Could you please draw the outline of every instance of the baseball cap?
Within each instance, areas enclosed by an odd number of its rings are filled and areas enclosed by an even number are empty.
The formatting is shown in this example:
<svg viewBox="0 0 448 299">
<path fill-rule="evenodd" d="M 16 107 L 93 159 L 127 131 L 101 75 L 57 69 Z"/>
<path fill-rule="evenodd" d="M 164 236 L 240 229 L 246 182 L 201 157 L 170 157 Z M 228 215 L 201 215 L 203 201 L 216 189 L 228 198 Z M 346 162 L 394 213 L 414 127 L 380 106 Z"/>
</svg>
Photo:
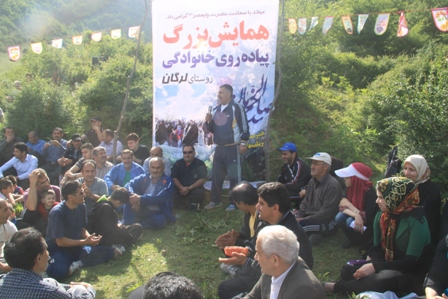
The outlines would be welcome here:
<svg viewBox="0 0 448 299">
<path fill-rule="evenodd" d="M 97 116 L 95 117 L 94 117 L 89 121 L 93 122 L 91 121 L 97 121 L 102 122 L 102 121 L 101 117 Z"/>
<path fill-rule="evenodd" d="M 372 175 L 372 169 L 369 167 L 363 164 L 363 163 L 356 162 L 351 164 L 348 167 L 337 170 L 335 170 L 335 174 L 340 177 L 342 178 L 355 176 L 363 180 L 369 180 L 369 179 Z"/>
<path fill-rule="evenodd" d="M 290 142 L 286 142 L 280 149 L 279 147 L 279 150 L 284 151 L 290 151 L 297 152 L 297 149 L 295 144 Z"/>
<path fill-rule="evenodd" d="M 309 157 L 307 158 L 313 160 L 318 161 L 322 161 L 329 165 L 331 165 L 331 158 L 329 154 L 325 152 L 317 152 L 317 153 L 312 156 L 314 157 Z"/>
</svg>

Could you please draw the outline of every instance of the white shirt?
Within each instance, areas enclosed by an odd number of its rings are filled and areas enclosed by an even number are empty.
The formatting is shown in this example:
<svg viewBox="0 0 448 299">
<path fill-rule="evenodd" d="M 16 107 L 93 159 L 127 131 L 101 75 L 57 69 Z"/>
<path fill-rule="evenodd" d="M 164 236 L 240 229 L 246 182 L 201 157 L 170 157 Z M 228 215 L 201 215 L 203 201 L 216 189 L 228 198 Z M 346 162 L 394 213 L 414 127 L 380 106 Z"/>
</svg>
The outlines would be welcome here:
<svg viewBox="0 0 448 299">
<path fill-rule="evenodd" d="M 296 263 L 293 263 L 285 272 L 276 278 L 275 279 L 272 275 L 271 280 L 271 288 L 270 299 L 277 299 L 278 297 L 279 292 L 284 280 L 291 269 L 294 265 Z"/>
<path fill-rule="evenodd" d="M 0 168 L 0 178 L 4 177 L 3 176 L 3 171 L 4 171 L 12 167 L 16 169 L 18 176 L 19 180 L 27 179 L 29 178 L 29 174 L 35 169 L 36 169 L 38 164 L 38 160 L 35 156 L 28 154 L 27 155 L 23 163 L 18 159 L 14 157 L 12 158 L 2 166 Z"/>
<path fill-rule="evenodd" d="M 107 145 L 104 141 L 102 142 L 101 142 L 99 146 L 101 146 L 105 148 L 106 150 L 106 154 L 107 156 L 111 156 L 113 152 L 113 146 L 114 140 L 113 140 L 108 144 Z M 117 141 L 117 145 L 116 154 L 117 156 L 120 155 L 123 149 L 123 146 L 121 142 L 119 141 Z"/>
<path fill-rule="evenodd" d="M 0 224 L 0 262 L 5 262 L 4 257 L 4 246 L 6 242 L 10 241 L 14 233 L 18 231 L 16 227 L 13 223 L 8 220 L 5 224 Z"/>
</svg>

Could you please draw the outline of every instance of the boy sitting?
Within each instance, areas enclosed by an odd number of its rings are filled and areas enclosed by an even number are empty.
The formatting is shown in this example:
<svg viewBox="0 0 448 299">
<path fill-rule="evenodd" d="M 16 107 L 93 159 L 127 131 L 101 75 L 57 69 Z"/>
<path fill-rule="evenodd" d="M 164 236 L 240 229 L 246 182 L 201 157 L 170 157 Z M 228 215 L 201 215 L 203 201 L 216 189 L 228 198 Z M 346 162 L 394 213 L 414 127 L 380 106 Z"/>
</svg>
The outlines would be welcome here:
<svg viewBox="0 0 448 299">
<path fill-rule="evenodd" d="M 14 189 L 13 184 L 11 181 L 5 178 L 1 178 L 0 181 L 0 198 L 4 199 L 10 204 L 13 206 L 15 205 L 15 201 L 12 194 L 13 194 Z"/>
<path fill-rule="evenodd" d="M 41 234 L 45 237 L 48 224 L 48 220 L 49 214 L 52 208 L 58 204 L 59 203 L 55 201 L 56 197 L 55 193 L 53 189 L 49 189 L 43 193 L 43 196 L 40 203 L 38 204 L 37 209 L 37 210 L 41 217 L 34 223 L 34 227 L 41 232 Z"/>
<path fill-rule="evenodd" d="M 107 246 L 120 244 L 126 246 L 134 244 L 141 235 L 142 229 L 141 224 L 122 225 L 118 223 L 118 216 L 115 209 L 124 204 L 129 203 L 129 192 L 126 188 L 120 187 L 113 191 L 111 197 L 103 196 L 94 204 L 92 211 L 88 216 L 88 231 L 102 236 L 100 243 L 100 245 Z"/>
</svg>

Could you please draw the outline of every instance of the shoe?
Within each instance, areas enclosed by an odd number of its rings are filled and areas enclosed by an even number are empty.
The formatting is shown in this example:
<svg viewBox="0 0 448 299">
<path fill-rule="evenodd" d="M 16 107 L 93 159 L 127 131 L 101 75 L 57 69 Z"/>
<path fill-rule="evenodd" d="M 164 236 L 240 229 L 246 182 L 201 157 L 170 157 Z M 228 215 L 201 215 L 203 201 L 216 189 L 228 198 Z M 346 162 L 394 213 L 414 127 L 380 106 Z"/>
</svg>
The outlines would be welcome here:
<svg viewBox="0 0 448 299">
<path fill-rule="evenodd" d="M 220 207 L 222 206 L 222 203 L 217 203 L 211 202 L 203 208 L 206 210 L 208 210 Z"/>
<path fill-rule="evenodd" d="M 116 250 L 118 254 L 116 255 L 122 255 L 125 251 L 125 250 L 124 246 L 123 246 L 119 244 L 115 244 L 111 246 Z"/>
<path fill-rule="evenodd" d="M 309 236 L 309 240 L 312 245 L 316 245 L 320 243 L 322 240 L 322 236 L 319 234 L 313 234 Z"/>
<path fill-rule="evenodd" d="M 354 246 L 353 242 L 350 240 L 346 240 L 341 246 L 341 248 L 346 249 L 350 248 L 350 247 Z"/>
<path fill-rule="evenodd" d="M 78 261 L 74 261 L 70 266 L 68 274 L 68 276 L 72 275 L 75 271 L 80 270 L 83 265 L 83 264 L 79 259 Z"/>
<path fill-rule="evenodd" d="M 232 276 L 233 277 L 235 277 L 237 272 L 240 267 L 239 266 L 231 265 L 223 263 L 221 263 L 220 267 L 223 272 Z"/>
<path fill-rule="evenodd" d="M 235 206 L 237 205 L 231 204 L 225 209 L 226 212 L 233 211 L 237 210 L 238 208 Z"/>
</svg>

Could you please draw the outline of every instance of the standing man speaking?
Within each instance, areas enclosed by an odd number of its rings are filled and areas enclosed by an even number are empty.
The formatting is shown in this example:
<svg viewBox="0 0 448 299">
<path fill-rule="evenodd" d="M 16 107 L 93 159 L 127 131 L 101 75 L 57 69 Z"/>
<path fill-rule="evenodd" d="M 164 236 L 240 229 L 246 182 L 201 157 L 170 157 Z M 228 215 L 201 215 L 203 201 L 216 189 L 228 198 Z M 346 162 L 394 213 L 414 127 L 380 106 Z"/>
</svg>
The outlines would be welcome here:
<svg viewBox="0 0 448 299">
<path fill-rule="evenodd" d="M 232 190 L 237 184 L 241 182 L 241 172 L 240 155 L 247 152 L 247 147 L 246 143 L 250 136 L 248 123 L 246 114 L 243 107 L 239 104 L 233 101 L 233 87 L 227 84 L 225 84 L 219 87 L 218 97 L 219 105 L 206 115 L 206 126 L 209 131 L 213 133 L 213 139 L 216 146 L 213 160 L 212 179 L 211 202 L 203 208 L 208 209 L 212 209 L 222 206 L 221 197 L 222 185 L 227 174 L 230 178 L 230 190 Z M 235 204 L 231 203 L 225 211 L 232 211 L 237 209 Z"/>
</svg>

